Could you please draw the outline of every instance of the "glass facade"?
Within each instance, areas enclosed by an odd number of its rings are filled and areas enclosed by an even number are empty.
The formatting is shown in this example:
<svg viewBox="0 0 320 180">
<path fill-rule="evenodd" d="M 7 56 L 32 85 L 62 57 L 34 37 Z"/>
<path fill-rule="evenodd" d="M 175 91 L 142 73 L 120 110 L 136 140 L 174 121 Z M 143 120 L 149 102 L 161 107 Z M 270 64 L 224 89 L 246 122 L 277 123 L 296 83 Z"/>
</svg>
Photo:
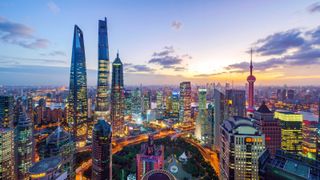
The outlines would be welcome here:
<svg viewBox="0 0 320 180">
<path fill-rule="evenodd" d="M 180 83 L 180 103 L 179 120 L 181 122 L 191 122 L 191 83 L 189 82 L 184 82 Z"/>
<path fill-rule="evenodd" d="M 15 179 L 14 168 L 14 143 L 13 139 L 14 135 L 13 134 L 13 130 L 10 128 L 0 128 L 0 179 L 7 180 Z"/>
<path fill-rule="evenodd" d="M 107 20 L 105 17 L 105 20 L 99 20 L 98 41 L 98 79 L 96 106 L 96 111 L 108 111 L 109 109 L 109 80 L 110 68 L 109 63 L 110 65 L 109 56 L 108 37 L 107 24 Z"/>
<path fill-rule="evenodd" d="M 83 34 L 80 28 L 76 24 L 74 28 L 74 33 L 72 53 L 71 67 L 70 74 L 70 81 L 69 90 L 68 105 L 67 120 L 71 133 L 73 134 L 77 141 L 81 141 L 86 139 L 87 133 L 87 123 L 88 109 L 87 86 L 87 80 L 86 65 L 84 43 Z"/>
<path fill-rule="evenodd" d="M 113 133 L 114 136 L 116 136 L 120 137 L 125 136 L 124 117 L 124 103 L 123 74 L 123 65 L 119 57 L 119 54 L 117 54 L 117 58 L 114 61 L 112 65 L 112 79 L 111 100 L 111 118 Z"/>
<path fill-rule="evenodd" d="M 13 126 L 13 104 L 14 100 L 12 96 L 0 96 L 0 127 L 9 128 L 9 127 L 12 128 Z"/>
</svg>

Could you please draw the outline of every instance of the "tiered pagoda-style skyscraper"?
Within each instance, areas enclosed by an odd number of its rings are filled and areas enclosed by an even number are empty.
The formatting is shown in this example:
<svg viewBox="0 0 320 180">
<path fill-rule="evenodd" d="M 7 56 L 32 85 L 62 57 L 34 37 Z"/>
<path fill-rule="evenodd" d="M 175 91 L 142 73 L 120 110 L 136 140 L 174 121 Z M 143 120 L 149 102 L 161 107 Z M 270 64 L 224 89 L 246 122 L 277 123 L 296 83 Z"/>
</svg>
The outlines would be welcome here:
<svg viewBox="0 0 320 180">
<path fill-rule="evenodd" d="M 72 52 L 71 68 L 70 73 L 70 78 L 69 93 L 68 102 L 67 121 L 71 132 L 76 139 L 77 142 L 85 141 L 87 133 L 87 120 L 88 110 L 87 87 L 87 80 L 86 65 L 84 43 L 83 34 L 80 28 L 75 24 L 74 30 L 74 34 Z M 80 145 L 78 142 L 76 145 Z"/>
<path fill-rule="evenodd" d="M 108 36 L 107 27 L 107 20 L 105 17 L 105 20 L 99 20 L 98 39 L 98 76 L 97 89 L 96 110 L 99 116 L 106 114 L 109 110 L 109 93 L 108 95 L 109 87 L 109 78 L 110 68 L 109 63 L 110 65 L 109 56 Z"/>
<path fill-rule="evenodd" d="M 251 52 L 250 69 L 250 74 L 247 78 L 248 83 L 249 83 L 248 100 L 248 107 L 247 112 L 252 113 L 253 113 L 254 109 L 254 83 L 256 80 L 255 76 L 253 74 L 252 56 L 252 50 L 251 48 Z"/>
<path fill-rule="evenodd" d="M 119 57 L 119 53 L 117 53 L 117 56 L 112 65 L 112 77 L 111 98 L 111 118 L 113 133 L 114 136 L 120 136 L 120 137 L 125 135 L 124 116 L 124 91 L 123 86 L 124 88 L 123 77 L 123 65 Z"/>
</svg>

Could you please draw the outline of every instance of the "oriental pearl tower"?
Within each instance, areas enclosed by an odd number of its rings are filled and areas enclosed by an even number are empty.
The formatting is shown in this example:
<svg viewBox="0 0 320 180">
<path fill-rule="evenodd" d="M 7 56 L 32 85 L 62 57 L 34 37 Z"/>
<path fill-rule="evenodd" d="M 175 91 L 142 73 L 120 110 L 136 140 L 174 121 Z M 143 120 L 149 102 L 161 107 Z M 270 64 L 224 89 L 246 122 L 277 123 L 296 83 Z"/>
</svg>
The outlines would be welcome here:
<svg viewBox="0 0 320 180">
<path fill-rule="evenodd" d="M 247 82 L 249 83 L 248 96 L 248 106 L 247 110 L 248 114 L 250 114 L 254 112 L 254 83 L 256 80 L 255 76 L 253 74 L 252 56 L 252 50 L 251 48 L 251 52 L 250 67 L 250 74 L 247 78 Z"/>
</svg>

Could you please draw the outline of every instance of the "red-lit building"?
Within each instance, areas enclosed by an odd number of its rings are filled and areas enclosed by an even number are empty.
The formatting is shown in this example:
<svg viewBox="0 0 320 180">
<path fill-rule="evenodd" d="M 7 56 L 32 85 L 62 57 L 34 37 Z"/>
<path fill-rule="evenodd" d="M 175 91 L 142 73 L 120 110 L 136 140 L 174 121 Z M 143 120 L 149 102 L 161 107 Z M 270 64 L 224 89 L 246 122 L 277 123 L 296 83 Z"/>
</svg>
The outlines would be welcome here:
<svg viewBox="0 0 320 180">
<path fill-rule="evenodd" d="M 249 82 L 248 93 L 248 106 L 247 110 L 248 114 L 254 112 L 254 83 L 256 80 L 255 76 L 253 74 L 252 56 L 252 50 L 251 48 L 251 52 L 250 69 L 250 74 L 247 78 L 248 84 Z"/>
<path fill-rule="evenodd" d="M 281 131 L 280 122 L 276 119 L 274 119 L 274 113 L 270 111 L 268 107 L 266 105 L 264 101 L 260 107 L 259 107 L 257 111 L 254 112 L 254 116 L 253 117 L 257 125 L 262 133 L 265 134 L 265 143 L 266 147 L 270 152 L 271 155 L 274 156 L 276 152 L 276 150 L 281 148 Z"/>
<path fill-rule="evenodd" d="M 164 147 L 162 146 L 157 146 L 154 144 L 153 137 L 149 135 L 148 142 L 148 143 L 143 144 L 141 148 L 141 153 L 136 155 L 136 167 L 137 165 L 136 178 L 137 180 L 141 180 L 143 176 L 144 175 L 148 172 L 152 170 L 163 169 L 164 165 Z"/>
</svg>

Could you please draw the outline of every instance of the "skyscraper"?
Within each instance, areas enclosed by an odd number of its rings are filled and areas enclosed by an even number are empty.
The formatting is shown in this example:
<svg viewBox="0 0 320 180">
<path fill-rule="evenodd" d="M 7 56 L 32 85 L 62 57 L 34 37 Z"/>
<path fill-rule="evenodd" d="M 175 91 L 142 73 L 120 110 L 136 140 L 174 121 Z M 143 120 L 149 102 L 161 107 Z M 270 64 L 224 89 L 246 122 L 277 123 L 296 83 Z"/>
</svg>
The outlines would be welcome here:
<svg viewBox="0 0 320 180">
<path fill-rule="evenodd" d="M 264 101 L 260 107 L 259 107 L 257 111 L 254 112 L 253 118 L 258 126 L 260 131 L 265 134 L 265 139 L 266 147 L 269 151 L 272 156 L 274 156 L 276 152 L 276 150 L 281 148 L 281 129 L 280 124 L 278 119 L 274 119 L 274 113 L 270 111 L 268 107 L 266 105 Z"/>
<path fill-rule="evenodd" d="M 0 127 L 7 128 L 13 128 L 13 119 L 14 117 L 13 112 L 14 104 L 13 106 L 14 100 L 12 96 L 0 96 Z"/>
<path fill-rule="evenodd" d="M 99 119 L 95 125 L 94 124 L 93 133 L 92 155 L 92 179 L 106 179 L 111 180 L 112 178 L 112 135 L 111 126 L 103 119 Z"/>
<path fill-rule="evenodd" d="M 294 153 L 298 153 L 301 152 L 302 136 L 302 127 L 303 115 L 298 113 L 294 113 L 290 111 L 282 110 L 277 110 L 274 115 L 275 118 L 279 119 L 281 128 L 281 149 L 284 150 Z"/>
<path fill-rule="evenodd" d="M 211 125 L 211 134 L 212 132 L 211 139 L 212 143 L 208 143 L 213 145 L 213 149 L 218 149 L 220 140 L 220 125 L 223 121 L 225 118 L 225 95 L 218 90 L 216 89 L 214 89 L 213 100 L 214 102 L 208 108 L 208 115 L 209 121 Z"/>
<path fill-rule="evenodd" d="M 220 156 L 220 179 L 259 179 L 259 157 L 265 149 L 265 136 L 256 128 L 251 120 L 247 118 L 235 116 L 223 121 L 220 128 L 221 133 Z"/>
<path fill-rule="evenodd" d="M 198 106 L 199 104 L 198 112 L 199 110 L 196 120 L 195 134 L 196 138 L 202 142 L 208 143 L 208 138 L 206 128 L 208 128 L 207 118 L 206 101 L 206 94 L 207 90 L 205 89 L 199 89 L 198 92 Z"/>
<path fill-rule="evenodd" d="M 33 130 L 33 126 L 32 122 L 26 115 L 24 108 L 21 109 L 23 109 L 20 113 L 15 131 L 15 153 L 16 165 L 17 179 L 23 179 L 27 180 L 28 178 L 28 174 L 27 174 L 29 169 L 32 165 L 34 156 L 34 147 Z"/>
<path fill-rule="evenodd" d="M 72 53 L 69 90 L 67 113 L 67 121 L 71 132 L 76 139 L 77 143 L 77 146 L 82 146 L 84 141 L 87 137 L 87 117 L 88 109 L 87 86 L 87 80 L 86 65 L 84 43 L 83 34 L 80 28 L 75 24 L 74 31 L 73 44 Z"/>
<path fill-rule="evenodd" d="M 139 88 L 135 88 L 132 92 L 132 104 L 131 109 L 132 115 L 132 119 L 138 123 L 141 123 L 142 121 L 142 108 L 141 97 L 142 99 L 141 94 L 141 90 L 140 92 Z"/>
<path fill-rule="evenodd" d="M 140 153 L 136 155 L 136 165 L 137 163 L 136 172 L 136 178 L 137 180 L 141 180 L 143 176 L 143 175 L 152 170 L 163 169 L 164 165 L 164 147 L 162 146 L 157 146 L 154 144 L 153 137 L 149 135 L 148 142 L 142 145 L 141 147 L 141 151 Z"/>
<path fill-rule="evenodd" d="M 104 19 L 106 20 L 99 20 L 98 39 L 98 75 L 97 90 L 96 107 L 96 111 L 100 116 L 108 112 L 109 110 L 109 80 L 110 68 L 109 63 L 110 65 L 109 58 L 108 36 L 107 22 L 107 18 Z"/>
<path fill-rule="evenodd" d="M 247 111 L 250 113 L 253 113 L 254 109 L 254 83 L 256 80 L 255 76 L 253 74 L 252 56 L 252 50 L 251 48 L 251 52 L 250 69 L 250 74 L 247 78 L 248 84 L 249 82 L 248 97 L 248 107 Z"/>
<path fill-rule="evenodd" d="M 111 98 L 111 118 L 113 134 L 115 136 L 121 136 L 119 137 L 125 136 L 124 114 L 124 92 L 123 85 L 124 87 L 123 78 L 123 65 L 119 57 L 119 53 L 117 53 L 117 56 L 112 65 L 112 77 Z"/>
<path fill-rule="evenodd" d="M 317 152 L 316 148 L 317 138 L 317 128 L 318 122 L 316 121 L 308 120 L 304 119 L 302 125 L 302 135 L 303 139 L 302 144 L 302 149 L 301 154 L 306 157 L 313 159 L 316 159 Z"/>
<path fill-rule="evenodd" d="M 225 114 L 226 112 L 226 117 L 239 116 L 245 117 L 246 113 L 245 104 L 245 92 L 244 90 L 240 90 L 230 89 L 231 90 L 226 90 L 226 105 L 227 103 Z"/>
<path fill-rule="evenodd" d="M 189 82 L 181 82 L 180 85 L 180 102 L 179 121 L 182 122 L 188 123 L 192 122 L 191 119 L 191 83 Z"/>
<path fill-rule="evenodd" d="M 0 174 L 0 179 L 5 180 L 9 180 L 16 179 L 15 176 L 14 169 L 15 165 L 14 160 L 14 136 L 12 128 L 0 128 Z"/>
<path fill-rule="evenodd" d="M 55 131 L 50 134 L 46 140 L 46 143 L 42 150 L 41 159 L 48 158 L 56 156 L 58 156 L 62 158 L 61 166 L 61 170 L 68 173 L 68 179 L 74 179 L 75 177 L 75 157 L 76 149 L 74 141 L 71 135 L 60 127 L 58 127 Z"/>
</svg>

